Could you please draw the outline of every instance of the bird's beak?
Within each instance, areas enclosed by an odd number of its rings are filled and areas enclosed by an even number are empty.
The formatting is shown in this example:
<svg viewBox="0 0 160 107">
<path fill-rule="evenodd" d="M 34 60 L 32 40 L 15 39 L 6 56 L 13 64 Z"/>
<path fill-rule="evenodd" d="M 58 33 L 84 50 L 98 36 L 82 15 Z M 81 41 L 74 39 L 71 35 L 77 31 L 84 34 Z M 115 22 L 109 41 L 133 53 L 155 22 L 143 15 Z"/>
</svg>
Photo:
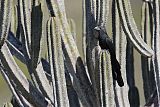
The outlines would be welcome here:
<svg viewBox="0 0 160 107">
<path fill-rule="evenodd" d="M 100 31 L 100 29 L 97 25 L 94 29 L 95 30 Z"/>
</svg>

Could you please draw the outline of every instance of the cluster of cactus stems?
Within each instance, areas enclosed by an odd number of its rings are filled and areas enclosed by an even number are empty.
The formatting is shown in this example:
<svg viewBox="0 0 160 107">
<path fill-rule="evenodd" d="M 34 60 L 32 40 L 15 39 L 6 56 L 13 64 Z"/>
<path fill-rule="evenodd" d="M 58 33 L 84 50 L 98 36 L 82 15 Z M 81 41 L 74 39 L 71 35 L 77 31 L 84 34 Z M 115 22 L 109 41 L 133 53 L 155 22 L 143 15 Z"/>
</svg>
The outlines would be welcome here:
<svg viewBox="0 0 160 107">
<path fill-rule="evenodd" d="M 142 28 L 140 33 L 137 27 L 132 12 L 130 0 L 83 0 L 83 39 L 82 44 L 84 60 L 80 55 L 76 43 L 76 33 L 75 22 L 71 19 L 67 19 L 65 9 L 64 0 L 0 0 L 0 70 L 10 89 L 13 95 L 11 102 L 4 104 L 4 107 L 82 107 L 139 107 L 140 103 L 138 90 L 135 85 L 134 74 L 134 54 L 133 49 L 136 48 L 141 55 L 141 65 L 142 71 L 144 92 L 146 104 L 144 106 L 148 107 L 150 106 L 158 107 L 160 103 L 160 37 L 159 33 L 160 29 L 159 4 L 159 0 L 144 0 L 142 7 Z M 124 82 L 124 87 L 119 87 L 112 76 L 112 67 L 109 50 L 103 50 L 99 47 L 98 42 L 93 32 L 96 26 L 102 26 L 106 28 L 112 26 L 112 37 L 116 53 L 116 56 L 121 66 L 121 71 Z M 30 76 L 30 80 L 26 77 L 16 61 L 15 58 L 16 58 L 26 65 Z M 109 14 L 111 14 L 112 20 L 112 24 L 108 25 Z"/>
</svg>

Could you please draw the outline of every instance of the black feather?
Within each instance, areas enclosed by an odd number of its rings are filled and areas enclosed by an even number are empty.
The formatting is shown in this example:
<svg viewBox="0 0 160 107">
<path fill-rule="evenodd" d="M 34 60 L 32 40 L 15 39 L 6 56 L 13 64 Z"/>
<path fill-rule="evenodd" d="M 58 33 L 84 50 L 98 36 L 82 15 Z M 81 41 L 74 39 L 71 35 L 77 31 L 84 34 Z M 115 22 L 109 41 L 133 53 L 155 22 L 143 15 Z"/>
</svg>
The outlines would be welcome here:
<svg viewBox="0 0 160 107">
<path fill-rule="evenodd" d="M 113 79 L 116 80 L 117 80 L 118 85 L 122 87 L 123 85 L 124 87 L 124 83 L 121 75 L 121 68 L 119 63 L 116 58 L 115 49 L 114 51 L 114 46 L 111 39 L 109 37 L 105 30 L 101 28 L 100 28 L 96 31 L 98 31 L 98 36 L 99 44 L 102 50 L 103 49 L 109 50 L 111 57 L 111 61 L 112 69 Z"/>
</svg>

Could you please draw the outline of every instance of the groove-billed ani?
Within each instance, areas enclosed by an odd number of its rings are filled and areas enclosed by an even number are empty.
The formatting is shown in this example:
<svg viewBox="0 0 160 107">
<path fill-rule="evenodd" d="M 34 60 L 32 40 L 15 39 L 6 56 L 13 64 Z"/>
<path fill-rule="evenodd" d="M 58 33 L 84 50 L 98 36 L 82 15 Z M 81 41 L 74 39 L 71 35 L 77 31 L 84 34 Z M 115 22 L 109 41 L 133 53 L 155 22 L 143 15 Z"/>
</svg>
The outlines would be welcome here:
<svg viewBox="0 0 160 107">
<path fill-rule="evenodd" d="M 94 32 L 97 39 L 98 37 L 100 47 L 102 48 L 100 49 L 104 49 L 109 50 L 111 57 L 111 61 L 112 69 L 113 79 L 117 80 L 117 82 L 120 87 L 124 86 L 124 83 L 122 78 L 120 69 L 121 69 L 119 62 L 117 61 L 115 52 L 114 47 L 112 41 L 109 37 L 105 30 L 106 29 L 104 29 L 101 27 L 95 27 L 94 29 L 95 31 Z"/>
</svg>

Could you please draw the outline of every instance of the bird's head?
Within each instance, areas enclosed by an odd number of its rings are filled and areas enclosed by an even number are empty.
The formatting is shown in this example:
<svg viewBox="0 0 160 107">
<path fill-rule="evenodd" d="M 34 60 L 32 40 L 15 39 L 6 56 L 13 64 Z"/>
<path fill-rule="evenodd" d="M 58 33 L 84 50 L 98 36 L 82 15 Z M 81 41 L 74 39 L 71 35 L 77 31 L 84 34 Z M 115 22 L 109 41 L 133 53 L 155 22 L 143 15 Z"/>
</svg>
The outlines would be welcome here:
<svg viewBox="0 0 160 107">
<path fill-rule="evenodd" d="M 100 26 L 96 26 L 94 29 L 93 34 L 94 32 L 95 38 L 100 39 L 101 37 L 99 36 L 101 36 L 106 32 L 104 27 Z"/>
<path fill-rule="evenodd" d="M 98 26 L 97 25 L 94 29 L 93 33 L 96 39 L 97 38 L 98 39 L 100 35 L 100 30 L 102 29 Z"/>
</svg>

